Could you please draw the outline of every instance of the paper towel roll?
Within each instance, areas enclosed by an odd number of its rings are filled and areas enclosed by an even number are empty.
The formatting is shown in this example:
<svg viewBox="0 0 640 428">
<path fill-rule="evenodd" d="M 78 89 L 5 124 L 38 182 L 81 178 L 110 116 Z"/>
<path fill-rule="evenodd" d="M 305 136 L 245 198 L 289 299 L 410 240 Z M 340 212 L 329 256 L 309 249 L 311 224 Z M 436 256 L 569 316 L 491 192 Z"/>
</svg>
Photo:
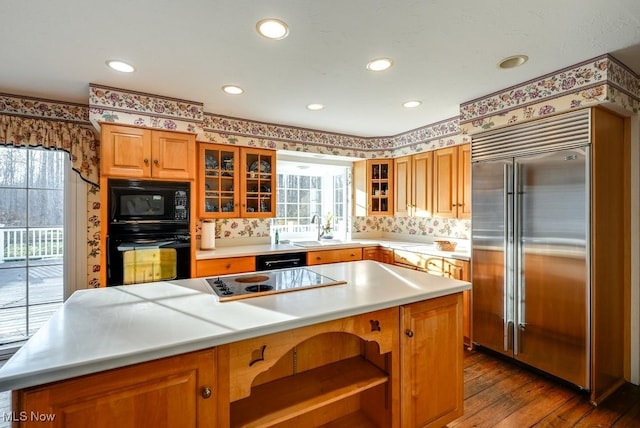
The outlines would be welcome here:
<svg viewBox="0 0 640 428">
<path fill-rule="evenodd" d="M 206 221 L 202 223 L 201 242 L 201 249 L 206 250 L 215 249 L 215 239 L 216 223 L 213 221 Z"/>
</svg>

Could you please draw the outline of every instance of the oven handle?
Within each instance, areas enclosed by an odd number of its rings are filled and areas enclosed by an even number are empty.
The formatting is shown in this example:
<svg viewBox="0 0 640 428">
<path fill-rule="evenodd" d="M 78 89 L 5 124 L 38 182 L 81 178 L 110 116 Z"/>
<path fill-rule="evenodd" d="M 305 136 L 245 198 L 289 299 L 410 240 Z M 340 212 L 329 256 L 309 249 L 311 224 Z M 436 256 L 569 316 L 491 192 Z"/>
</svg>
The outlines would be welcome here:
<svg viewBox="0 0 640 428">
<path fill-rule="evenodd" d="M 125 243 L 121 242 L 116 248 L 120 251 L 123 251 L 122 247 L 128 247 L 127 243 L 131 245 L 130 250 L 142 249 L 165 248 L 181 248 L 190 247 L 190 242 L 183 242 L 175 240 L 168 241 L 166 240 L 161 240 L 155 243 L 154 242 L 134 243 L 136 242 Z"/>
<path fill-rule="evenodd" d="M 301 259 L 297 258 L 293 259 L 288 259 L 280 260 L 266 261 L 264 262 L 267 267 L 271 267 L 269 266 L 285 263 L 292 263 L 290 262 L 299 263 L 301 262 Z"/>
</svg>

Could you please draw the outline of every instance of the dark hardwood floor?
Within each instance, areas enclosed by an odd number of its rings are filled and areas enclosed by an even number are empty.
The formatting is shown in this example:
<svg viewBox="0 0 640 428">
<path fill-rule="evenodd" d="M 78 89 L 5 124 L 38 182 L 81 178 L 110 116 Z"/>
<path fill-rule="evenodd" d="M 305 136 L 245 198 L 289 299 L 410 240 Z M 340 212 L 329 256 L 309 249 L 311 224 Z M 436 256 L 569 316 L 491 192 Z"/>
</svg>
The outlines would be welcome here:
<svg viewBox="0 0 640 428">
<path fill-rule="evenodd" d="M 640 387 L 630 384 L 626 384 L 599 406 L 595 407 L 590 404 L 587 393 L 527 369 L 507 360 L 488 354 L 481 350 L 465 351 L 465 389 L 464 416 L 446 426 L 455 428 L 478 427 L 605 427 L 640 427 Z"/>
</svg>

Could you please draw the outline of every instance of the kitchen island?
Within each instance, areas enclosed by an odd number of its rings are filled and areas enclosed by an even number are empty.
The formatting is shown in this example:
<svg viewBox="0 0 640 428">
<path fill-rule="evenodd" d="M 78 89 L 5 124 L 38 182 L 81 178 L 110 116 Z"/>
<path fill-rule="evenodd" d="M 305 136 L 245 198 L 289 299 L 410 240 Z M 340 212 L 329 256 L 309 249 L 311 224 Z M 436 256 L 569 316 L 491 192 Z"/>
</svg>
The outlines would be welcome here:
<svg viewBox="0 0 640 428">
<path fill-rule="evenodd" d="M 119 426 L 137 426 L 136 420 L 158 426 L 269 426 L 275 424 L 348 426 L 360 420 L 367 426 L 440 426 L 462 413 L 462 292 L 470 288 L 469 283 L 371 261 L 363 261 L 316 266 L 308 269 L 332 278 L 343 280 L 343 284 L 219 303 L 204 278 L 79 291 L 74 294 L 41 330 L 32 337 L 0 371 L 0 389 L 13 389 L 14 411 L 56 415 L 59 424 L 81 426 L 98 413 L 109 427 L 117 417 Z M 19 426 L 29 426 L 29 419 Z"/>
</svg>

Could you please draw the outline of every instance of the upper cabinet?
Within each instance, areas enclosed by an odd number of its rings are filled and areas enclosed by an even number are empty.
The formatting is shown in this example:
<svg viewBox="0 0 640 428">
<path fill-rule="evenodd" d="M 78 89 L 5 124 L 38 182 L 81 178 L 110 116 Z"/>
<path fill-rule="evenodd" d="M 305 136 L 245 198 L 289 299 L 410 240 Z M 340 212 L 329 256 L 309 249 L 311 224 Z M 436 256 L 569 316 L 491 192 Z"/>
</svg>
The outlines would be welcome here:
<svg viewBox="0 0 640 428">
<path fill-rule="evenodd" d="M 469 219 L 471 215 L 471 186 L 470 173 L 471 169 L 470 148 L 468 144 L 436 150 L 433 153 L 433 182 L 434 186 L 433 211 L 435 216 L 447 218 L 458 218 Z"/>
<path fill-rule="evenodd" d="M 394 159 L 395 188 L 394 195 L 395 216 L 430 216 L 432 213 L 432 200 L 433 186 L 432 179 L 433 175 L 432 152 L 425 152 L 414 155 L 402 157 Z"/>
<path fill-rule="evenodd" d="M 354 163 L 353 172 L 353 184 L 352 207 L 354 216 L 381 215 L 393 215 L 394 174 L 393 176 L 394 164 L 394 159 L 377 159 L 373 160 L 359 161 Z"/>
<path fill-rule="evenodd" d="M 238 148 L 231 146 L 199 143 L 198 174 L 198 206 L 200 218 L 238 217 L 240 210 L 239 195 L 240 161 Z"/>
<path fill-rule="evenodd" d="M 241 187 L 241 217 L 275 217 L 276 173 L 276 152 L 272 150 L 260 149 L 240 148 L 242 174 Z"/>
<path fill-rule="evenodd" d="M 195 178 L 195 135 L 193 134 L 103 123 L 101 127 L 101 174 L 105 176 L 135 178 L 148 178 L 189 180 Z"/>
<path fill-rule="evenodd" d="M 200 218 L 266 217 L 273 217 L 275 213 L 276 157 L 275 151 L 249 148 L 239 148 L 231 146 L 206 143 L 200 143 L 199 148 L 198 173 L 198 206 Z"/>
<path fill-rule="evenodd" d="M 378 159 L 376 160 L 367 160 L 366 163 L 367 168 L 366 173 L 366 181 L 368 185 L 367 189 L 368 197 L 368 215 L 393 215 L 393 159 Z"/>
</svg>

